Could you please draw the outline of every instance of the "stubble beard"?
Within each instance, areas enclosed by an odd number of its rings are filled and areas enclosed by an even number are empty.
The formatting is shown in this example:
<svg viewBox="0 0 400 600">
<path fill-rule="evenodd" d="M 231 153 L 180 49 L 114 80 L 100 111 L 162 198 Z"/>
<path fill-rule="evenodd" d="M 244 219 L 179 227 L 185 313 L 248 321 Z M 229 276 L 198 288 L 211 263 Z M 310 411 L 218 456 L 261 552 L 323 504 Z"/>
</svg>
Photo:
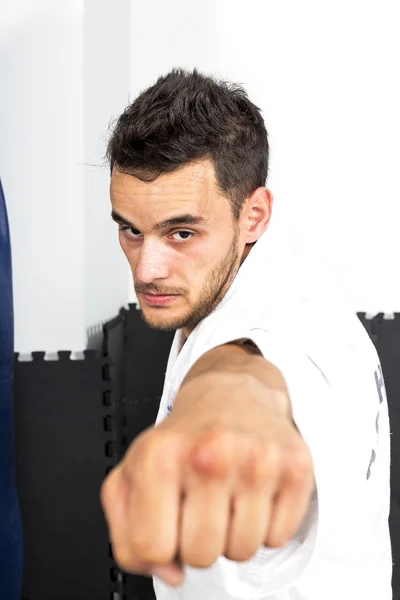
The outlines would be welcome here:
<svg viewBox="0 0 400 600">
<path fill-rule="evenodd" d="M 187 328 L 192 330 L 204 319 L 213 312 L 223 299 L 239 269 L 241 261 L 238 252 L 239 231 L 236 229 L 230 248 L 227 254 L 218 265 L 214 268 L 205 281 L 203 289 L 195 305 L 191 307 L 187 313 L 169 321 L 164 323 L 160 321 L 146 317 L 144 310 L 141 311 L 141 315 L 146 324 L 153 329 L 164 331 L 175 331 L 178 329 Z M 156 309 L 161 311 L 164 309 Z"/>
</svg>

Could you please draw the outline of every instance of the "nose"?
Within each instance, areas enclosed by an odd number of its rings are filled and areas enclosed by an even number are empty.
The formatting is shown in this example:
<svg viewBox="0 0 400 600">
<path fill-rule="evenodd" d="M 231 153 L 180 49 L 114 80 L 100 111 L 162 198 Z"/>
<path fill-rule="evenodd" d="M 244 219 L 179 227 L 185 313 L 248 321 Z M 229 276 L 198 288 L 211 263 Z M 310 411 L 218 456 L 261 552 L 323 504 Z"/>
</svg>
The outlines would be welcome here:
<svg viewBox="0 0 400 600">
<path fill-rule="evenodd" d="M 136 269 L 136 279 L 141 282 L 146 284 L 151 283 L 156 280 L 167 278 L 169 273 L 167 255 L 166 250 L 159 244 L 145 241 L 143 244 L 140 251 L 139 260 Z"/>
</svg>

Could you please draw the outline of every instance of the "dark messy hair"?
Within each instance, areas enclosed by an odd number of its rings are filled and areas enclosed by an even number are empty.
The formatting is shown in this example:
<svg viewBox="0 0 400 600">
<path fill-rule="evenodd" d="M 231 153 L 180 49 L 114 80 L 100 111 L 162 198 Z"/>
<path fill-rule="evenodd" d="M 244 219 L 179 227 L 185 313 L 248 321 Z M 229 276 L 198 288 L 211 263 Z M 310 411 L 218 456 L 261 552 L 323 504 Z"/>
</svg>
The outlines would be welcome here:
<svg viewBox="0 0 400 600">
<path fill-rule="evenodd" d="M 257 188 L 265 185 L 268 173 L 269 148 L 267 131 L 259 108 L 250 101 L 246 92 L 240 85 L 218 80 L 211 76 L 205 76 L 195 69 L 191 72 L 178 68 L 157 80 L 155 84 L 145 90 L 126 108 L 117 121 L 107 147 L 107 156 L 111 169 L 115 166 L 122 172 L 133 175 L 144 181 L 154 181 L 159 175 L 174 171 L 192 162 L 210 158 L 214 167 L 218 189 L 231 201 L 234 217 L 238 218 L 245 199 Z"/>
</svg>

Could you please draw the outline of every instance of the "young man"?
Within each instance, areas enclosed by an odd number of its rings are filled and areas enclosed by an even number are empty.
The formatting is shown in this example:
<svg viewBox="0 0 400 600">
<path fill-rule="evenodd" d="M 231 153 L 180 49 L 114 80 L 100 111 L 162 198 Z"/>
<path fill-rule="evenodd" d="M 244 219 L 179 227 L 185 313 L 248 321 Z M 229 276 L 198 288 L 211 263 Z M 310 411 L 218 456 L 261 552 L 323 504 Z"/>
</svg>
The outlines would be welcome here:
<svg viewBox="0 0 400 600">
<path fill-rule="evenodd" d="M 273 198 L 266 186 L 269 152 L 267 134 L 259 109 L 251 103 L 242 88 L 177 68 L 146 90 L 121 114 L 109 143 L 112 215 L 119 226 L 120 243 L 130 265 L 143 318 L 154 329 L 177 330 L 171 349 L 156 426 L 143 432 L 132 444 L 119 466 L 106 479 L 100 492 L 116 560 L 124 571 L 152 575 L 157 600 L 262 600 L 387 600 L 391 599 L 391 547 L 388 527 L 390 444 L 388 410 L 379 356 L 357 317 L 323 277 L 290 248 L 290 244 L 271 225 Z"/>
</svg>

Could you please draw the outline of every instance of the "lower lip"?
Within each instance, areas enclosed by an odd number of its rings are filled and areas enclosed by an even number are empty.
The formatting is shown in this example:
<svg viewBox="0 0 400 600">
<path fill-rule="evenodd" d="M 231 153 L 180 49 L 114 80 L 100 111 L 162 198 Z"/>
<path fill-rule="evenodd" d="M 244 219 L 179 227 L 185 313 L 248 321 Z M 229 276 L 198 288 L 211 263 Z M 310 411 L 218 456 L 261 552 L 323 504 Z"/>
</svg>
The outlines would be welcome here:
<svg viewBox="0 0 400 600">
<path fill-rule="evenodd" d="M 170 304 L 174 302 L 178 297 L 177 295 L 149 295 L 143 294 L 143 296 L 147 304 L 155 306 L 165 306 Z"/>
</svg>

